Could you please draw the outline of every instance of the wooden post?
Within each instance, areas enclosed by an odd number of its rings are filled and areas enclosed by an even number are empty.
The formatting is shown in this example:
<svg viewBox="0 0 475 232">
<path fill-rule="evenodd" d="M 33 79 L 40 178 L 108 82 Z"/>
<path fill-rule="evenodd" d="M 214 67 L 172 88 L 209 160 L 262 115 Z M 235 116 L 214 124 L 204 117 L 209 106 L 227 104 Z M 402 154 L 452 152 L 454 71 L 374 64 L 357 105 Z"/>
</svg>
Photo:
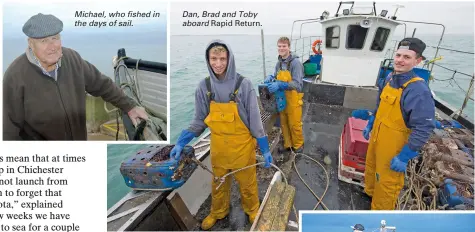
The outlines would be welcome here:
<svg viewBox="0 0 475 232">
<path fill-rule="evenodd" d="M 186 231 L 194 230 L 194 229 L 197 225 L 198 222 L 196 220 L 190 212 L 177 191 L 172 197 L 168 196 L 167 199 L 167 205 L 172 216 L 179 226 L 181 230 Z"/>
</svg>

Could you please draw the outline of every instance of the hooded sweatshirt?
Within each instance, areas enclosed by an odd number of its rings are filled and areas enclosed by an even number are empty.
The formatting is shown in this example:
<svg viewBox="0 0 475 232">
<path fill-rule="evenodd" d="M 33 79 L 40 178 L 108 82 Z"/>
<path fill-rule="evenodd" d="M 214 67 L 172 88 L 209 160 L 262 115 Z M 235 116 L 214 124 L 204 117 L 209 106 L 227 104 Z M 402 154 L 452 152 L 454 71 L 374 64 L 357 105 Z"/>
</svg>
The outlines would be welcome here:
<svg viewBox="0 0 475 232">
<path fill-rule="evenodd" d="M 403 90 L 400 102 L 400 106 L 402 111 L 402 115 L 407 128 L 410 128 L 412 131 L 409 138 L 408 145 L 411 150 L 418 151 L 428 140 L 435 126 L 435 104 L 430 90 L 427 84 L 423 81 L 418 81 L 410 84 Z M 394 88 L 400 88 L 408 81 L 417 75 L 412 70 L 406 73 L 398 74 L 390 73 L 384 81 L 379 81 L 378 84 L 379 92 L 377 100 L 376 112 L 380 103 L 380 96 L 384 87 L 390 79 L 389 85 Z"/>
<path fill-rule="evenodd" d="M 282 59 L 281 55 L 278 57 L 278 61 L 275 67 L 275 69 L 274 76 L 277 77 L 277 74 L 279 70 L 289 70 L 291 74 L 292 78 L 292 80 L 289 84 L 289 89 L 287 90 L 297 90 L 297 92 L 302 92 L 303 87 L 303 83 L 304 71 L 303 66 L 299 60 L 297 55 L 294 56 L 291 52 L 290 54 L 286 59 Z M 289 63 L 291 67 L 287 67 L 287 63 Z"/>
<path fill-rule="evenodd" d="M 250 131 L 253 137 L 258 138 L 262 137 L 266 135 L 262 124 L 260 111 L 258 105 L 256 92 L 250 80 L 246 78 L 244 78 L 239 88 L 236 98 L 236 102 L 238 105 L 238 112 L 241 119 L 246 126 Z M 228 103 L 230 100 L 230 95 L 234 90 L 239 75 L 236 71 L 234 56 L 230 46 L 223 41 L 219 40 L 213 40 L 207 47 L 206 51 L 215 43 L 224 44 L 228 51 L 228 62 L 226 72 L 224 79 L 219 80 L 214 73 L 209 63 L 208 56 L 205 52 L 207 67 L 209 72 L 211 85 L 211 90 L 215 95 L 214 100 L 218 103 Z M 195 115 L 188 129 L 189 130 L 195 133 L 196 137 L 202 134 L 207 127 L 207 125 L 203 122 L 209 113 L 210 107 L 210 101 L 207 95 L 208 91 L 204 77 L 200 82 L 195 92 Z"/>
</svg>

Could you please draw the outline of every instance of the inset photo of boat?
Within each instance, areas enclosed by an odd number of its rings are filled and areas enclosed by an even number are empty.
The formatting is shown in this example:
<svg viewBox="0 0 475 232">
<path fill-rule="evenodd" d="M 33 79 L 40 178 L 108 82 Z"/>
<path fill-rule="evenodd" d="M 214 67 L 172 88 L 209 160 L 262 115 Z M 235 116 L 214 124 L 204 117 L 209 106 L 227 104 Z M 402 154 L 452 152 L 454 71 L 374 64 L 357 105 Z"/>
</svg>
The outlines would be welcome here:
<svg viewBox="0 0 475 232">
<path fill-rule="evenodd" d="M 333 212 L 329 213 L 310 211 L 303 211 L 301 214 L 301 232 L 318 231 L 347 232 L 395 232 L 399 231 L 408 232 L 415 232 L 424 231 L 439 232 L 452 231 L 456 232 L 475 231 L 475 226 L 472 220 L 475 220 L 475 214 L 467 212 L 458 211 L 438 212 L 406 212 L 402 213 L 390 212 Z"/>
<path fill-rule="evenodd" d="M 3 4 L 3 140 L 76 140 L 109 141 L 121 140 L 168 141 L 167 68 L 167 2 L 134 1 L 134 4 L 119 1 L 113 4 L 96 2 L 92 4 L 83 3 L 57 2 L 53 4 L 10 2 Z"/>
</svg>

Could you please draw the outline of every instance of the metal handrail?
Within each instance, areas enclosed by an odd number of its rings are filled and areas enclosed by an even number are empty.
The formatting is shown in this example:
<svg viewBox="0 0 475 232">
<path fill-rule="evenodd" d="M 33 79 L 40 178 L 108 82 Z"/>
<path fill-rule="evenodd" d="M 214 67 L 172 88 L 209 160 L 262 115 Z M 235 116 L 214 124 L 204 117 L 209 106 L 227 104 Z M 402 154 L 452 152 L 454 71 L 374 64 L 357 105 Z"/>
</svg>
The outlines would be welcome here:
<svg viewBox="0 0 475 232">
<path fill-rule="evenodd" d="M 399 20 L 398 20 L 395 21 L 403 22 L 419 24 L 435 25 L 443 27 L 442 28 L 442 33 L 437 46 L 435 56 L 434 54 L 434 59 L 436 59 L 438 54 L 441 43 L 445 32 L 445 25 L 438 23 L 434 23 L 418 21 Z M 432 63 L 430 70 L 432 72 L 434 65 L 434 63 Z"/>
<path fill-rule="evenodd" d="M 291 51 L 297 54 L 301 58 L 301 62 L 303 63 L 305 58 L 307 55 L 310 56 L 311 50 L 312 41 L 314 40 L 313 38 L 317 39 L 322 37 L 320 36 L 312 35 L 314 36 L 308 36 L 296 39 L 295 39 L 290 43 L 295 42 L 295 45 L 293 50 Z M 308 50 L 306 49 L 305 42 L 306 39 L 309 39 L 309 43 Z M 302 41 L 302 46 L 301 48 L 297 48 L 297 44 L 301 41 Z"/>
<path fill-rule="evenodd" d="M 319 20 L 319 18 L 315 18 L 313 19 L 309 19 L 295 20 L 292 25 L 291 33 L 290 38 L 291 42 L 293 39 L 293 31 L 295 23 L 300 22 L 310 21 Z"/>
<path fill-rule="evenodd" d="M 295 44 L 293 52 L 302 54 L 296 54 L 301 56 L 302 64 L 306 55 L 306 48 L 305 44 L 307 38 L 310 39 L 308 49 L 309 53 L 307 54 L 310 55 L 312 42 L 312 37 L 322 38 L 319 36 L 312 36 L 302 37 L 302 29 L 304 24 L 307 24 L 321 22 L 321 19 L 305 19 L 301 20 L 295 20 L 292 25 L 291 39 L 291 43 Z M 473 97 L 470 96 L 471 88 L 473 88 L 474 76 L 466 73 L 456 71 L 435 63 L 433 61 L 430 67 L 430 72 L 432 72 L 435 65 L 450 71 L 453 71 L 454 73 L 453 77 L 447 80 L 453 80 L 461 90 L 466 93 L 466 96 L 462 107 L 460 111 L 464 109 L 468 100 L 472 100 L 473 102 Z M 404 27 L 404 37 L 406 37 L 407 31 L 407 23 L 431 25 L 442 26 L 442 32 L 439 40 L 437 46 L 427 46 L 430 47 L 437 48 L 433 59 L 436 59 L 439 53 L 439 50 L 443 50 L 462 53 L 469 54 L 475 54 L 472 52 L 467 52 L 448 48 L 444 48 L 440 46 L 442 42 L 445 32 L 445 25 L 438 23 L 424 22 L 420 21 L 398 20 L 394 20 L 401 23 Z M 455 74 L 458 73 L 472 78 L 470 84 L 468 91 L 463 90 L 458 83 L 455 82 Z M 293 38 L 293 30 L 296 22 L 301 22 L 299 33 L 299 37 L 296 39 Z M 391 40 L 394 44 L 392 56 L 394 56 L 395 51 L 397 46 L 398 40 Z M 302 41 L 302 48 L 297 48 L 298 42 Z M 388 52 L 392 51 L 388 48 Z M 432 78 L 436 81 L 438 79 Z"/>
</svg>

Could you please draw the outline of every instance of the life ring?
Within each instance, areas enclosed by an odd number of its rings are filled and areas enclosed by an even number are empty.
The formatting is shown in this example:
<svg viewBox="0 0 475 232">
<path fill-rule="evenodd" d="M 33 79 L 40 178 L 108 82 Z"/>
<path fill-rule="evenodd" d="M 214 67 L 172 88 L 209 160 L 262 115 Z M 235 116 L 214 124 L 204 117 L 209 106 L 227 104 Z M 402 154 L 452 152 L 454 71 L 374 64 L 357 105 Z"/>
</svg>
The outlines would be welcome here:
<svg viewBox="0 0 475 232">
<path fill-rule="evenodd" d="M 314 41 L 312 45 L 312 51 L 316 54 L 322 54 L 321 50 L 316 50 L 316 46 L 322 43 L 322 41 L 318 39 Z"/>
</svg>

